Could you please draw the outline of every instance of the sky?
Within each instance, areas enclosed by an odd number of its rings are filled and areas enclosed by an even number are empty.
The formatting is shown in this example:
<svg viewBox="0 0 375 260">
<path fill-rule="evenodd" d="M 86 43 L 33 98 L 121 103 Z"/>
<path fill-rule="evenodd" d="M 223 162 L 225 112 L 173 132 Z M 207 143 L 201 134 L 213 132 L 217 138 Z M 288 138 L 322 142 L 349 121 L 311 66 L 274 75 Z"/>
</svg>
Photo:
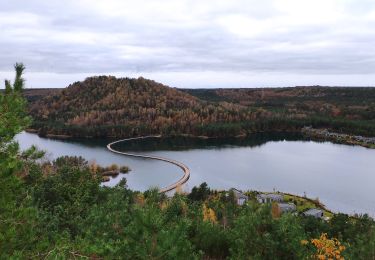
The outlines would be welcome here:
<svg viewBox="0 0 375 260">
<path fill-rule="evenodd" d="M 173 87 L 192 88 L 233 87 L 276 87 L 304 85 L 357 86 L 375 86 L 375 0 L 182 0 L 58 0 L 0 0 L 0 79 L 14 78 L 13 65 L 17 62 L 23 62 L 27 69 L 25 75 L 28 88 L 51 87 L 63 87 L 92 75 L 113 75 L 119 77 L 143 77 L 152 79 Z"/>
</svg>

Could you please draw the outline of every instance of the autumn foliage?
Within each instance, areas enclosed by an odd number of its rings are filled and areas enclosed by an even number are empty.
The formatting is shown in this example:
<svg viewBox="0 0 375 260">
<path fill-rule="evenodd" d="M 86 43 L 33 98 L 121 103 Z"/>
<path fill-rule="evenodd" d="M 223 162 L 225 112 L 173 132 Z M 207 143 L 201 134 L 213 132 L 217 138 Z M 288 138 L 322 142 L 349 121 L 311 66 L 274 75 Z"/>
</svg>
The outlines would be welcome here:
<svg viewBox="0 0 375 260">
<path fill-rule="evenodd" d="M 313 257 L 314 259 L 325 260 L 334 259 L 343 260 L 344 258 L 342 255 L 342 253 L 346 248 L 339 240 L 335 238 L 331 239 L 328 238 L 326 233 L 323 233 L 319 238 L 311 239 L 311 243 L 314 247 L 316 251 L 316 252 Z M 306 240 L 304 240 L 300 242 L 304 245 L 306 245 L 310 243 Z"/>
<path fill-rule="evenodd" d="M 204 204 L 203 205 L 203 220 L 206 221 L 210 222 L 214 224 L 218 223 L 217 222 L 217 220 L 214 210 L 206 206 L 208 205 Z"/>
<path fill-rule="evenodd" d="M 213 124 L 232 123 L 246 121 L 253 119 L 254 114 L 248 109 L 238 105 L 226 102 L 220 103 L 212 103 L 203 101 L 191 95 L 178 90 L 144 78 L 133 79 L 127 78 L 117 78 L 109 76 L 90 77 L 84 81 L 75 83 L 55 95 L 47 96 L 33 103 L 30 107 L 30 112 L 34 119 L 34 127 L 39 129 L 40 134 L 52 133 L 57 134 L 66 134 L 76 136 L 131 136 L 153 134 L 165 134 L 169 135 L 178 134 L 207 134 L 208 129 L 204 130 L 205 126 Z"/>
<path fill-rule="evenodd" d="M 335 131 L 358 135 L 375 136 L 375 90 L 371 88 L 304 87 L 286 88 L 201 89 L 178 89 L 169 87 L 148 79 L 117 78 L 110 76 L 89 77 L 81 82 L 76 82 L 64 89 L 31 89 L 26 91 L 25 95 L 30 103 L 29 111 L 34 119 L 32 127 L 41 135 L 53 134 L 83 137 L 126 137 L 153 134 L 172 135 L 190 134 L 216 137 L 245 135 L 257 132 L 294 132 L 308 125 L 318 128 L 329 128 Z"/>
</svg>

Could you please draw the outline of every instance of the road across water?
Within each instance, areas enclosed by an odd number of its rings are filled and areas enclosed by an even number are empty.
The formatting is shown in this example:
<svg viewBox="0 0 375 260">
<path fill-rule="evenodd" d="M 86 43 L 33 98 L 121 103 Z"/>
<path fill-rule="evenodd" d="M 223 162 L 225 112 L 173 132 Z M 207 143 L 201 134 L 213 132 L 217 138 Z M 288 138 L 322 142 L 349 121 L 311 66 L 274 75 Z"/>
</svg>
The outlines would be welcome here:
<svg viewBox="0 0 375 260">
<path fill-rule="evenodd" d="M 178 161 L 167 158 L 157 156 L 147 155 L 138 154 L 123 152 L 118 151 L 112 148 L 112 144 L 113 145 L 117 143 L 135 140 L 153 138 L 160 138 L 160 136 L 145 136 L 143 137 L 139 137 L 123 139 L 112 142 L 107 145 L 107 149 L 112 152 L 114 153 L 121 154 L 126 156 L 142 158 L 149 159 L 158 160 L 170 163 L 175 165 L 179 167 L 183 170 L 184 174 L 182 178 L 181 178 L 176 182 L 172 184 L 161 189 L 160 188 L 160 192 L 164 193 L 170 191 L 174 189 L 180 185 L 182 185 L 187 182 L 190 176 L 190 171 L 188 167 L 182 163 Z"/>
</svg>

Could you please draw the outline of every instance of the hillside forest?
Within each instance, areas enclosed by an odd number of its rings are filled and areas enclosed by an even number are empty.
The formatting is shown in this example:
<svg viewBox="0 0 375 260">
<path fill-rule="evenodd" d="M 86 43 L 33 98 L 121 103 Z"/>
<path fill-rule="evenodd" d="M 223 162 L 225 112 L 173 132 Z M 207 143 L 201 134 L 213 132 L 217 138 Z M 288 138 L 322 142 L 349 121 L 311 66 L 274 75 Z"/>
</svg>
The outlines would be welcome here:
<svg viewBox="0 0 375 260">
<path fill-rule="evenodd" d="M 110 76 L 99 76 L 85 79 L 81 82 L 76 82 L 63 89 L 30 89 L 24 92 L 29 103 L 28 110 L 34 121 L 30 128 L 42 135 L 52 134 L 79 137 L 129 137 L 156 134 L 167 136 L 189 135 L 215 137 L 228 137 L 245 136 L 253 133 L 268 132 L 299 132 L 305 125 L 317 128 L 327 128 L 335 132 L 367 136 L 375 136 L 375 88 L 305 87 L 249 89 L 176 89 L 147 79 L 117 78 Z"/>
</svg>

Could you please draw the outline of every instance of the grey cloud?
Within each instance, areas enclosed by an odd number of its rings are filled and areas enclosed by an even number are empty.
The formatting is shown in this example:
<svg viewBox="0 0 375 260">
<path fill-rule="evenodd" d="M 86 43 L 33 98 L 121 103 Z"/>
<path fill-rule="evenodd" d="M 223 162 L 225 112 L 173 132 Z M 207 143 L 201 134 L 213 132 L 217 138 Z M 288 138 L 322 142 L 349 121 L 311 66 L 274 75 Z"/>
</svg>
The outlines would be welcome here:
<svg viewBox="0 0 375 260">
<path fill-rule="evenodd" d="M 0 42 L 0 70 L 7 71 L 15 61 L 23 61 L 31 72 L 41 72 L 73 74 L 77 73 L 130 72 L 140 73 L 189 72 L 215 71 L 219 73 L 225 72 L 252 73 L 277 73 L 311 75 L 318 74 L 322 75 L 371 74 L 375 70 L 375 4 L 370 1 L 346 1 L 346 4 L 338 4 L 344 17 L 332 22 L 325 22 L 314 24 L 314 21 L 289 21 L 274 3 L 278 0 L 268 1 L 235 1 L 229 6 L 225 1 L 211 7 L 204 6 L 200 12 L 198 1 L 190 0 L 184 2 L 195 6 L 197 10 L 190 19 L 185 18 L 179 23 L 178 17 L 172 17 L 170 22 L 164 17 L 155 16 L 147 18 L 150 12 L 121 16 L 102 13 L 80 1 L 26 1 L 15 0 L 0 4 L 0 12 L 21 21 L 14 24 L 0 24 L 2 35 Z M 247 24 L 234 24 L 234 29 L 240 30 L 233 32 L 217 23 L 218 19 L 228 16 L 251 18 L 255 25 L 266 27 L 253 35 L 246 34 L 254 28 L 247 28 Z M 38 19 L 35 24 L 22 19 L 22 13 L 35 15 Z M 374 19 L 367 19 L 373 13 Z M 185 13 L 189 17 L 189 9 Z"/>
</svg>

